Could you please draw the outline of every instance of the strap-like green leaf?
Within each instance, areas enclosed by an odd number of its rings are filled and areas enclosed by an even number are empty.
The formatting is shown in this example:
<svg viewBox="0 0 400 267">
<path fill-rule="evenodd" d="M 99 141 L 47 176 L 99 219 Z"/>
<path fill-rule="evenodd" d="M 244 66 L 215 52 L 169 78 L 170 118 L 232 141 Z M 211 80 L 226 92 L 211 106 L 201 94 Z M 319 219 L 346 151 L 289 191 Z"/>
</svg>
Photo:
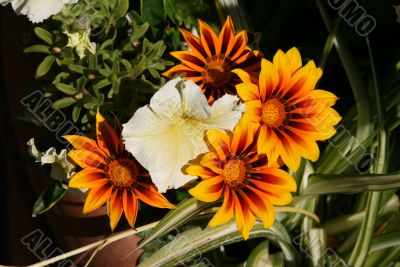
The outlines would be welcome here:
<svg viewBox="0 0 400 267">
<path fill-rule="evenodd" d="M 400 186 L 400 173 L 391 173 L 393 174 L 372 175 L 374 174 L 359 175 L 351 174 L 347 175 L 323 174 L 314 174 L 310 176 L 307 186 L 301 195 L 318 195 L 336 193 L 356 193 L 364 191 L 380 191 L 399 188 Z"/>
<path fill-rule="evenodd" d="M 213 204 L 198 201 L 198 200 L 194 198 L 189 198 L 191 199 L 186 199 L 179 203 L 176 208 L 167 213 L 157 226 L 146 236 L 134 251 L 136 251 L 142 248 L 153 240 L 158 238 L 181 226 L 197 215 L 201 212 L 210 207 Z"/>
<path fill-rule="evenodd" d="M 175 239 L 156 252 L 150 257 L 145 259 L 139 266 L 175 266 L 194 257 L 205 253 L 220 246 L 238 242 L 244 240 L 236 225 L 235 219 L 225 224 L 214 227 L 209 227 L 202 229 L 199 227 L 189 230 L 177 235 Z M 250 233 L 250 238 L 255 238 L 264 237 L 277 244 L 280 246 L 285 257 L 287 266 L 298 266 L 298 257 L 295 249 L 285 235 L 282 235 L 281 230 L 282 226 L 277 226 L 280 222 L 276 222 L 270 229 L 265 229 L 260 222 L 257 222 Z"/>
</svg>

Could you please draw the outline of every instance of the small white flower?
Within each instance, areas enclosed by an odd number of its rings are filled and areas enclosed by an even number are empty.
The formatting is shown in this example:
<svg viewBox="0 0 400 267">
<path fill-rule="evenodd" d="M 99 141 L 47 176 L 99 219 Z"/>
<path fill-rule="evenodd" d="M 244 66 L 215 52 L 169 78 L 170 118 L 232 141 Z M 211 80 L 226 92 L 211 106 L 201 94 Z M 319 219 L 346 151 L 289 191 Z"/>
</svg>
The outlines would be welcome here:
<svg viewBox="0 0 400 267">
<path fill-rule="evenodd" d="M 31 138 L 27 143 L 29 150 L 30 155 L 34 157 L 36 162 L 41 163 L 41 165 L 47 164 L 51 164 L 52 166 L 51 174 L 50 175 L 53 179 L 61 181 L 66 181 L 72 177 L 75 173 L 75 165 L 68 160 L 67 153 L 66 149 L 61 150 L 61 151 L 58 155 L 54 147 L 49 148 L 46 152 L 39 152 L 35 145 L 34 138 Z"/>
<path fill-rule="evenodd" d="M 178 188 L 197 177 L 182 174 L 181 168 L 190 160 L 207 151 L 207 147 L 203 138 L 205 129 L 223 129 L 232 130 L 242 116 L 243 108 L 238 96 L 226 95 L 219 99 L 210 107 L 199 86 L 191 81 L 184 81 L 180 78 L 175 78 L 164 85 L 152 98 L 149 105 L 139 108 L 129 122 L 123 125 L 122 133 L 127 150 L 132 153 L 139 163 L 147 169 L 159 191 L 164 192 L 170 188 Z"/>
<path fill-rule="evenodd" d="M 58 14 L 61 10 L 65 4 L 70 4 L 79 2 L 76 0 L 0 0 L 0 4 L 5 5 L 11 2 L 11 4 L 16 14 L 21 15 L 27 15 L 30 21 L 34 23 L 42 22 L 45 19 L 49 18 L 50 16 Z"/>
<path fill-rule="evenodd" d="M 81 59 L 85 56 L 85 52 L 87 49 L 90 53 L 94 54 L 96 51 L 96 45 L 97 44 L 90 42 L 90 29 L 80 31 L 72 33 L 71 33 L 67 31 L 63 32 L 68 36 L 68 42 L 67 46 L 75 49 L 76 52 L 80 58 Z"/>
</svg>

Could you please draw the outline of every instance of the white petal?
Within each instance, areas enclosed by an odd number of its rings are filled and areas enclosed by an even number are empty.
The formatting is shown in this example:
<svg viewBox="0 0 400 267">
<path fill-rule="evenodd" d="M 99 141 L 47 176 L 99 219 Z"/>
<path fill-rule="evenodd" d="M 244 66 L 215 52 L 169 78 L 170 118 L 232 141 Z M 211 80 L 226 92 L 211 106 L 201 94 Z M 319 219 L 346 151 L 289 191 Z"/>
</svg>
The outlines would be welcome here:
<svg viewBox="0 0 400 267">
<path fill-rule="evenodd" d="M 177 89 L 179 90 L 182 97 L 182 102 L 185 116 L 193 118 L 198 119 L 207 119 L 211 116 L 210 112 L 210 108 L 206 98 L 202 92 L 201 88 L 191 80 L 189 80 L 184 82 L 182 81 L 177 84 Z"/>
<path fill-rule="evenodd" d="M 191 176 L 185 175 L 181 172 L 179 166 L 183 166 L 194 154 L 191 150 L 193 146 L 187 136 L 181 134 L 176 130 L 176 126 L 162 114 L 156 114 L 147 106 L 137 110 L 133 117 L 128 123 L 123 125 L 123 130 L 122 134 L 124 138 L 126 149 L 133 154 L 140 164 L 148 170 L 154 183 L 160 192 L 164 192 L 170 187 L 178 187 L 195 178 Z"/>
<path fill-rule="evenodd" d="M 154 183 L 160 192 L 164 192 L 169 188 L 177 188 L 196 178 L 182 173 L 181 169 L 189 161 L 195 158 L 200 154 L 207 151 L 207 147 L 204 141 L 204 131 L 210 129 L 233 129 L 243 114 L 238 97 L 227 95 L 216 101 L 212 107 L 209 106 L 205 97 L 198 86 L 192 82 L 177 78 L 170 81 L 153 96 L 149 105 L 138 109 L 129 122 L 123 125 L 122 135 L 125 143 L 126 149 L 133 154 L 140 164 L 148 170 Z"/>
<path fill-rule="evenodd" d="M 0 4 L 4 6 L 5 6 L 13 0 L 0 0 Z"/>
<path fill-rule="evenodd" d="M 10 1 L 14 10 L 18 15 L 22 14 L 28 16 L 29 20 L 35 23 L 41 22 L 45 19 L 49 18 L 50 16 L 58 14 L 64 6 L 64 3 L 76 3 L 78 0 L 13 0 L 9 1 L 5 0 L 1 0 L 0 4 L 6 4 Z"/>
<path fill-rule="evenodd" d="M 150 101 L 150 107 L 155 113 L 160 114 L 164 114 L 172 119 L 174 118 L 181 117 L 183 113 L 182 106 L 182 99 L 177 89 L 177 85 L 183 80 L 180 77 L 173 79 L 168 82 L 159 90 L 154 94 Z"/>
<path fill-rule="evenodd" d="M 219 99 L 214 102 L 211 108 L 211 118 L 206 121 L 207 128 L 217 128 L 229 130 L 233 130 L 236 125 L 241 118 L 242 114 L 245 110 L 244 105 L 240 101 L 240 99 L 236 96 L 226 94 Z"/>
</svg>

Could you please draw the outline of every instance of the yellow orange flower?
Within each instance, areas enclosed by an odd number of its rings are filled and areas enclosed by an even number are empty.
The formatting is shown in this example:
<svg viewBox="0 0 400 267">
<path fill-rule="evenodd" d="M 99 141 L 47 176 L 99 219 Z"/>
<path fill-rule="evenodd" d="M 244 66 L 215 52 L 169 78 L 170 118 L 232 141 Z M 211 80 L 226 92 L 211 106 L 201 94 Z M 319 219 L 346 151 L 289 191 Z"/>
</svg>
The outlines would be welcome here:
<svg viewBox="0 0 400 267">
<path fill-rule="evenodd" d="M 200 39 L 184 29 L 179 30 L 191 49 L 190 51 L 175 51 L 170 54 L 182 62 L 182 64 L 177 65 L 162 74 L 170 78 L 177 74 L 186 73 L 185 79 L 189 79 L 195 81 L 201 88 L 211 104 L 215 99 L 219 98 L 226 93 L 236 94 L 235 85 L 240 81 L 232 72 L 233 69 L 240 68 L 245 70 L 250 73 L 255 73 L 259 70 L 261 54 L 257 51 L 252 51 L 247 45 L 247 35 L 244 30 L 235 35 L 234 26 L 230 17 L 228 17 L 218 37 L 212 28 L 201 20 L 199 20 Z"/>
<path fill-rule="evenodd" d="M 237 226 L 243 237 L 247 239 L 257 217 L 261 219 L 265 228 L 271 227 L 275 219 L 273 205 L 285 205 L 291 202 L 292 197 L 290 192 L 296 191 L 296 184 L 293 178 L 286 172 L 278 168 L 278 164 L 269 164 L 266 156 L 257 154 L 257 139 L 253 138 L 254 132 L 243 122 L 236 126 L 234 132 L 215 130 L 206 131 L 206 138 L 210 152 L 202 155 L 184 168 L 188 174 L 201 177 L 202 181 L 188 192 L 196 198 L 205 202 L 214 202 L 223 197 L 223 202 L 221 207 L 210 221 L 208 226 L 216 226 L 224 223 L 235 217 Z"/>
<path fill-rule="evenodd" d="M 99 112 L 96 114 L 96 129 L 97 141 L 88 138 L 83 136 L 73 135 L 63 136 L 72 144 L 75 149 L 69 152 L 68 156 L 83 169 L 72 177 L 69 183 L 69 187 L 74 188 L 90 188 L 84 205 L 83 212 L 88 213 L 98 208 L 107 202 L 109 213 L 111 230 L 115 228 L 123 212 L 129 224 L 133 227 L 137 216 L 138 208 L 138 199 L 149 205 L 160 208 L 174 208 L 174 206 L 163 196 L 158 192 L 151 179 L 147 171 L 141 166 L 137 162 L 130 153 L 125 150 L 121 135 L 121 129 L 118 124 L 115 131 Z"/>
<path fill-rule="evenodd" d="M 236 86 L 238 94 L 245 103 L 246 111 L 242 120 L 251 121 L 260 129 L 258 140 L 258 153 L 267 155 L 273 163 L 280 157 L 285 164 L 295 172 L 298 168 L 301 157 L 314 161 L 319 158 L 319 149 L 316 141 L 325 140 L 333 136 L 336 132 L 334 126 L 342 119 L 332 107 L 338 99 L 335 95 L 325 90 L 315 89 L 316 84 L 322 74 L 322 70 L 311 60 L 303 67 L 300 54 L 296 48 L 292 48 L 286 53 L 279 50 L 274 57 L 272 62 L 263 59 L 261 63 L 261 71 L 258 79 L 251 76 L 244 70 L 237 69 L 233 71 L 244 81 Z"/>
</svg>

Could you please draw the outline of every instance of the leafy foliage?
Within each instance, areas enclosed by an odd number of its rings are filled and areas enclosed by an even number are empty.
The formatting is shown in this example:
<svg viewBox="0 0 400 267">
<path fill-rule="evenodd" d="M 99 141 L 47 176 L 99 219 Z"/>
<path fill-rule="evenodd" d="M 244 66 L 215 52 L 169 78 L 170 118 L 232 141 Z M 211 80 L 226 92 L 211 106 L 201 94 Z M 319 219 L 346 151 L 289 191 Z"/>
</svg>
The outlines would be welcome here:
<svg viewBox="0 0 400 267">
<path fill-rule="evenodd" d="M 251 25 L 249 36 L 253 46 L 262 51 L 268 59 L 279 48 L 300 47 L 305 59 L 317 58 L 325 71 L 319 87 L 328 89 L 340 97 L 338 110 L 344 115 L 337 134 L 328 142 L 321 145 L 321 156 L 316 163 L 303 160 L 302 165 L 296 173 L 292 173 L 299 185 L 292 207 L 317 215 L 321 221 L 320 225 L 303 214 L 286 212 L 277 214 L 277 221 L 271 230 L 265 230 L 258 223 L 252 234 L 253 240 L 242 242 L 233 221 L 217 228 L 206 228 L 206 223 L 215 212 L 209 205 L 187 198 L 184 192 L 179 192 L 178 199 L 184 199 L 175 210 L 169 212 L 154 229 L 147 234 L 138 248 L 156 248 L 142 257 L 142 265 L 173 265 L 203 254 L 218 266 L 264 266 L 268 263 L 272 266 L 344 266 L 349 262 L 355 266 L 389 266 L 399 262 L 399 201 L 398 196 L 400 159 L 397 155 L 400 148 L 398 137 L 400 121 L 400 62 L 399 41 L 392 37 L 397 34 L 394 11 L 390 5 L 379 4 L 373 1 L 362 1 L 363 8 L 379 22 L 378 27 L 370 36 L 371 48 L 367 44 L 367 40 L 360 36 L 323 1 L 242 1 Z M 193 30 L 197 18 L 217 21 L 214 1 L 200 0 L 142 0 L 130 6 L 128 0 L 87 0 L 70 6 L 46 23 L 34 29 L 36 40 L 24 52 L 44 54 L 36 72 L 36 77 L 44 89 L 46 97 L 52 101 L 54 109 L 61 109 L 81 130 L 89 132 L 93 130 L 94 116 L 97 109 L 114 112 L 121 121 L 127 121 L 138 107 L 148 102 L 149 98 L 166 81 L 160 74 L 174 63 L 168 60 L 168 52 L 186 48 L 177 29 L 183 27 Z M 90 29 L 90 41 L 96 44 L 96 53 L 86 50 L 84 58 L 80 58 L 75 49 L 69 46 L 66 32 L 81 32 Z M 65 192 L 61 185 L 53 181 L 34 206 L 34 214 L 40 214 L 55 204 Z M 177 242 L 179 238 L 191 240 L 192 250 Z M 181 231 L 175 235 L 170 234 L 175 229 Z"/>
</svg>

